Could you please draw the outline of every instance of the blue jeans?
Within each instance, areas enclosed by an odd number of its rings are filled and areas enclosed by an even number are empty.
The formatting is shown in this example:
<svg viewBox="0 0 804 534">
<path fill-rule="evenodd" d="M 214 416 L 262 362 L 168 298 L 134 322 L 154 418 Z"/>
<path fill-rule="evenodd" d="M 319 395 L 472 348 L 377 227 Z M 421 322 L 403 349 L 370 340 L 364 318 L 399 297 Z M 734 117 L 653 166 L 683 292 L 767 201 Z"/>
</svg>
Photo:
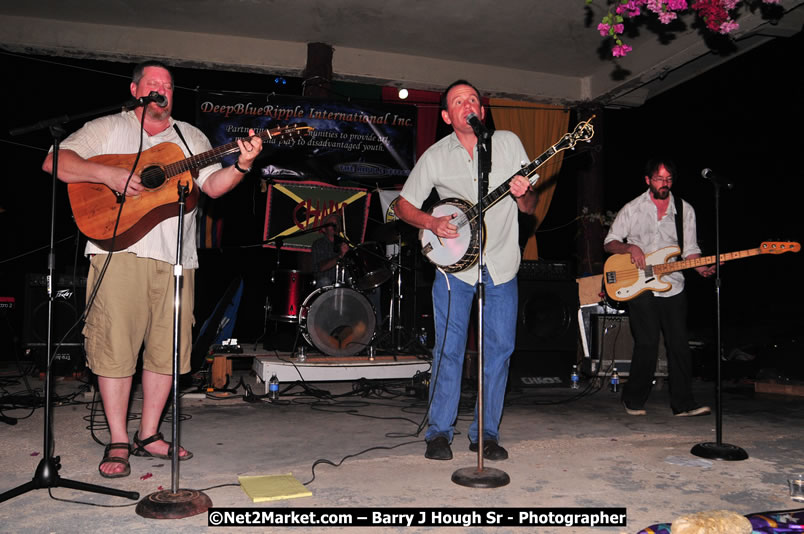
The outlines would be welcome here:
<svg viewBox="0 0 804 534">
<path fill-rule="evenodd" d="M 443 275 L 437 272 L 432 291 L 435 323 L 435 340 L 433 364 L 431 373 L 429 423 L 425 437 L 428 441 L 444 435 L 451 443 L 459 405 L 463 364 L 475 286 L 463 282 L 448 273 L 451 291 L 447 291 L 447 285 Z M 484 268 L 483 279 L 485 287 L 484 324 L 484 424 L 483 439 L 499 441 L 499 427 L 502 415 L 510 358 L 515 346 L 516 323 L 518 299 L 517 278 L 500 285 L 495 285 Z M 469 430 L 469 439 L 474 444 L 478 439 L 477 404 L 474 419 Z M 445 331 L 448 313 L 449 325 Z"/>
</svg>

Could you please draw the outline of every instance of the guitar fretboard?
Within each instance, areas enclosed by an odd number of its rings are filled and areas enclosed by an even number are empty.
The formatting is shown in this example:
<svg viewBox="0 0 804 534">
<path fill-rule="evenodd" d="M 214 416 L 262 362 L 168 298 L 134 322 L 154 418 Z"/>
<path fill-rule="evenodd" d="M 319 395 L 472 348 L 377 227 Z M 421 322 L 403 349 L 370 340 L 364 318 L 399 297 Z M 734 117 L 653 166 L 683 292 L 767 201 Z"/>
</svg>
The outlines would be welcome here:
<svg viewBox="0 0 804 534">
<path fill-rule="evenodd" d="M 523 167 L 516 173 L 510 177 L 502 184 L 489 193 L 484 197 L 482 202 L 484 211 L 492 207 L 506 195 L 510 192 L 510 185 L 512 180 L 518 175 L 523 175 L 527 177 L 532 187 L 538 180 L 538 176 L 533 177 L 537 169 L 557 153 L 567 147 L 557 148 L 566 141 L 569 136 L 565 135 L 562 139 L 529 164 Z M 478 217 L 480 208 L 480 202 L 466 211 L 465 215 L 466 219 L 463 224 L 473 221 Z M 460 217 L 456 219 L 460 220 Z"/>
<path fill-rule="evenodd" d="M 656 265 L 651 266 L 653 274 L 662 274 L 716 263 L 716 255 L 702 257 Z M 760 255 L 761 252 L 759 248 L 754 248 L 741 251 L 720 254 L 720 262 Z"/>
<path fill-rule="evenodd" d="M 203 168 L 218 162 L 228 155 L 241 152 L 236 140 L 203 153 L 191 156 L 183 160 L 166 165 L 164 169 L 167 176 L 172 177 L 191 170 Z M 256 134 L 265 141 L 269 141 L 275 138 L 287 138 L 296 135 L 302 135 L 308 130 L 312 129 L 303 123 L 299 123 L 288 127 L 262 131 Z"/>
</svg>

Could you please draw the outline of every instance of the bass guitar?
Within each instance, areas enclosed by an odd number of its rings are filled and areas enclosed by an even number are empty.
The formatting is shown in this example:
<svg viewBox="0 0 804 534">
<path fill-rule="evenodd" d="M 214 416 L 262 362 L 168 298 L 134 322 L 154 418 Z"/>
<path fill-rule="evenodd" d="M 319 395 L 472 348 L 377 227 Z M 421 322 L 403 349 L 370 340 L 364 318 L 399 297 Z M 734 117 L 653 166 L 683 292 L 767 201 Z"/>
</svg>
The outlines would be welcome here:
<svg viewBox="0 0 804 534">
<path fill-rule="evenodd" d="M 679 247 L 669 246 L 646 255 L 646 269 L 639 269 L 632 263 L 630 254 L 615 254 L 608 258 L 604 266 L 604 284 L 608 295 L 613 299 L 619 301 L 626 301 L 634 298 L 646 291 L 664 292 L 671 289 L 671 284 L 662 280 L 661 275 L 690 268 L 713 264 L 717 261 L 715 255 L 680 261 L 668 262 L 669 259 L 680 254 Z M 757 248 L 723 254 L 719 255 L 721 262 L 765 254 L 779 254 L 787 252 L 799 252 L 800 244 L 796 242 L 764 242 Z"/>
<path fill-rule="evenodd" d="M 200 154 L 186 158 L 181 148 L 172 142 L 164 142 L 143 151 L 137 160 L 137 154 L 110 154 L 91 157 L 89 161 L 130 170 L 136 164 L 135 173 L 139 174 L 146 191 L 139 195 L 125 197 L 102 184 L 86 182 L 68 183 L 68 194 L 75 221 L 80 231 L 101 248 L 108 251 L 121 250 L 135 243 L 161 221 L 178 215 L 179 202 L 178 183 L 185 183 L 188 187 L 186 206 L 187 213 L 195 208 L 199 194 L 190 172 L 218 162 L 226 156 L 240 152 L 237 143 L 233 142 Z M 262 131 L 257 134 L 265 141 L 273 140 L 286 142 L 307 134 L 314 129 L 302 123 Z"/>
<path fill-rule="evenodd" d="M 473 266 L 477 261 L 479 250 L 479 244 L 477 220 L 480 211 L 478 205 L 456 198 L 447 198 L 438 202 L 430 209 L 429 214 L 435 217 L 441 217 L 449 215 L 456 215 L 450 222 L 458 228 L 458 236 L 451 239 L 441 239 L 428 229 L 420 229 L 419 236 L 423 253 L 427 260 L 449 273 L 459 272 Z M 572 132 L 563 135 L 561 139 L 542 154 L 484 197 L 482 203 L 484 212 L 502 199 L 510 190 L 510 183 L 516 175 L 524 175 L 533 187 L 540 177 L 535 171 L 560 151 L 567 149 L 573 149 L 578 142 L 583 141 L 589 142 L 595 133 L 590 121 L 596 117 L 593 116 L 587 120 L 578 124 Z"/>
</svg>

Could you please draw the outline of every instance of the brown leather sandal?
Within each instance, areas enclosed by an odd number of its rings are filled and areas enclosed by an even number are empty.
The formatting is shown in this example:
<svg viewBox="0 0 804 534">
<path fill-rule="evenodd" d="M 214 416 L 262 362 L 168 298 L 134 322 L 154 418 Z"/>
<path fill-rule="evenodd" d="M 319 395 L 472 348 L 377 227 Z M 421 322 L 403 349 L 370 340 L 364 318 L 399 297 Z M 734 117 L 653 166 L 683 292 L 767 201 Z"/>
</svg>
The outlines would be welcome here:
<svg viewBox="0 0 804 534">
<path fill-rule="evenodd" d="M 138 432 L 135 433 L 133 441 L 136 446 L 137 447 L 131 450 L 131 454 L 141 457 L 149 457 L 170 460 L 172 457 L 173 447 L 172 443 L 168 442 L 169 447 L 168 454 L 163 454 L 153 453 L 144 448 L 148 445 L 157 441 L 164 440 L 162 433 L 158 432 L 150 437 L 140 440 L 138 436 Z M 186 454 L 184 456 L 180 455 L 178 460 L 183 461 L 190 460 L 193 456 L 193 453 L 185 449 Z"/>
<path fill-rule="evenodd" d="M 104 456 L 98 467 L 99 472 L 102 477 L 109 478 L 119 478 L 129 476 L 131 472 L 129 460 L 126 458 L 115 456 L 109 456 L 109 452 L 112 450 L 126 449 L 130 455 L 132 451 L 130 444 L 126 442 L 113 442 L 106 445 L 104 452 Z M 106 473 L 101 470 L 102 466 L 109 463 L 117 463 L 122 464 L 126 467 L 124 470 L 118 473 Z"/>
</svg>

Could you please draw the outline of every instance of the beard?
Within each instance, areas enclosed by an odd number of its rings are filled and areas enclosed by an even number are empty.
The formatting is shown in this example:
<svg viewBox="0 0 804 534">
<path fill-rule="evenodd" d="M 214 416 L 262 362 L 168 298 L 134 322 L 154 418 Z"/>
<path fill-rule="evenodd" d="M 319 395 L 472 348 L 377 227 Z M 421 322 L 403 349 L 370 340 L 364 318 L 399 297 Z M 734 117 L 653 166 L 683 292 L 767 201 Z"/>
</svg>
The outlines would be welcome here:
<svg viewBox="0 0 804 534">
<path fill-rule="evenodd" d="M 658 189 L 651 185 L 650 190 L 653 197 L 658 200 L 663 200 L 668 198 L 670 190 L 667 186 L 663 186 Z"/>
<path fill-rule="evenodd" d="M 170 117 L 171 111 L 170 106 L 167 106 L 164 108 L 158 106 L 154 103 L 149 103 L 146 109 L 146 113 L 148 117 L 154 120 L 160 121 L 165 120 Z"/>
</svg>

